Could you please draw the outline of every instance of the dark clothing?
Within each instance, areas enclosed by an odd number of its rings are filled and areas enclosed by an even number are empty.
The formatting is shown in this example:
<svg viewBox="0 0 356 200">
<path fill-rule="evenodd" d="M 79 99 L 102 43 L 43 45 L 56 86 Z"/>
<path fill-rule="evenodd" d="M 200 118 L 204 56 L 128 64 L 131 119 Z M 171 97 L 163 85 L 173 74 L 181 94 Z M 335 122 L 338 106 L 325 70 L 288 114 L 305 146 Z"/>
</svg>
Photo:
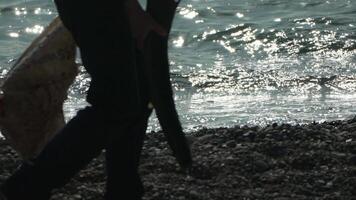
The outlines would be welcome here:
<svg viewBox="0 0 356 200">
<path fill-rule="evenodd" d="M 92 79 L 88 93 L 87 99 L 90 104 L 97 106 L 107 106 L 124 116 L 131 116 L 136 115 L 140 112 L 138 109 L 140 104 L 142 104 L 138 85 L 137 70 L 135 67 L 135 53 L 134 42 L 130 31 L 128 19 L 121 1 L 117 1 L 122 4 L 117 5 L 112 2 L 106 2 L 98 3 L 97 1 L 69 0 L 56 0 L 57 9 L 64 24 L 71 32 L 76 42 L 80 49 L 82 61 L 86 71 L 90 74 Z"/>
<path fill-rule="evenodd" d="M 14 174 L 7 181 L 3 186 L 2 190 L 9 200 L 35 199 L 38 200 L 48 200 L 52 189 L 60 187 L 67 183 L 71 177 L 84 167 L 95 157 L 101 153 L 102 149 L 106 149 L 107 169 L 108 178 L 105 199 L 110 200 L 121 199 L 118 197 L 128 197 L 124 199 L 140 200 L 143 194 L 143 187 L 137 169 L 142 145 L 147 123 L 147 117 L 150 113 L 150 110 L 137 121 L 129 123 L 123 120 L 118 120 L 115 116 L 111 116 L 93 107 L 87 107 L 79 112 L 45 148 L 33 162 L 33 164 L 25 164 Z"/>
<path fill-rule="evenodd" d="M 106 2 L 71 0 L 56 0 L 55 2 L 60 16 L 64 24 L 71 32 L 80 50 L 84 66 L 92 79 L 86 100 L 92 105 L 80 111 L 54 138 L 31 164 L 24 164 L 6 182 L 1 189 L 9 200 L 21 200 L 25 199 L 48 200 L 53 189 L 63 186 L 74 175 L 105 149 L 106 153 L 107 169 L 108 178 L 105 199 L 110 200 L 116 200 L 122 198 L 129 200 L 140 200 L 143 194 L 143 187 L 137 170 L 144 136 L 146 131 L 148 118 L 151 112 L 147 107 L 148 103 L 148 94 L 143 73 L 141 60 L 136 53 L 127 18 L 122 4 L 118 5 L 111 2 Z"/>
</svg>

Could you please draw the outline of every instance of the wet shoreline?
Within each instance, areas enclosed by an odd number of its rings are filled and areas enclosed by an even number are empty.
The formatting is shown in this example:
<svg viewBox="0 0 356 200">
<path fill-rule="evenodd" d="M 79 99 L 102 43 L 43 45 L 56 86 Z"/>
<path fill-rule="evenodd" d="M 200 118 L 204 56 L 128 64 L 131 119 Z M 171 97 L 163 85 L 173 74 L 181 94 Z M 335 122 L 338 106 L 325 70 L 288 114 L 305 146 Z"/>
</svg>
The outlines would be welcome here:
<svg viewBox="0 0 356 200">
<path fill-rule="evenodd" d="M 230 128 L 202 129 L 196 132 L 188 133 L 193 142 L 192 149 L 194 160 L 194 166 L 189 175 L 180 171 L 162 133 L 153 133 L 147 134 L 142 155 L 140 170 L 146 191 L 144 200 L 226 200 L 249 199 L 277 199 L 281 200 L 294 199 L 356 199 L 356 118 L 347 120 L 299 125 L 279 124 L 272 124 L 265 127 L 258 127 L 238 126 Z M 74 199 L 97 200 L 102 198 L 105 185 L 104 158 L 103 153 L 92 162 L 76 176 L 64 187 L 55 191 L 52 199 Z M 0 140 L 0 182 L 10 175 L 20 162 L 16 154 L 8 145 L 6 141 Z"/>
</svg>

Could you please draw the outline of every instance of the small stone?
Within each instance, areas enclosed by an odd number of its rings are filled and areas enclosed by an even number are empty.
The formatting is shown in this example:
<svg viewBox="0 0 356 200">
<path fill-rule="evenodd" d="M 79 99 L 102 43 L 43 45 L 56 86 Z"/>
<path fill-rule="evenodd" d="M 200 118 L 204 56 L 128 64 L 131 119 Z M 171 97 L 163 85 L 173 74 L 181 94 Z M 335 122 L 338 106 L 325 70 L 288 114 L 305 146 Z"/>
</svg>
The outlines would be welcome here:
<svg viewBox="0 0 356 200">
<path fill-rule="evenodd" d="M 269 166 L 267 163 L 261 160 L 259 160 L 255 162 L 255 170 L 258 172 L 264 172 L 268 170 L 269 170 L 270 167 Z"/>
<path fill-rule="evenodd" d="M 352 165 L 356 165 L 356 155 L 352 155 L 349 159 L 349 163 Z"/>
<path fill-rule="evenodd" d="M 192 190 L 188 192 L 190 193 L 189 194 L 194 197 L 199 197 L 199 192 L 195 191 L 196 190 Z"/>
<path fill-rule="evenodd" d="M 210 141 L 214 136 L 209 134 L 202 136 L 197 138 L 198 141 L 204 143 L 206 143 Z"/>
<path fill-rule="evenodd" d="M 298 157 L 293 159 L 291 163 L 292 167 L 296 169 L 304 170 L 308 170 L 312 169 L 315 165 L 315 163 L 313 159 L 308 155 L 303 154 Z"/>
<path fill-rule="evenodd" d="M 226 141 L 225 145 L 230 148 L 235 148 L 236 147 L 236 143 L 235 140 L 231 140 L 227 142 Z"/>
<path fill-rule="evenodd" d="M 256 133 L 253 131 L 249 131 L 243 134 L 244 137 L 248 137 L 250 140 L 254 140 L 256 136 Z"/>
<path fill-rule="evenodd" d="M 287 154 L 287 150 L 286 147 L 278 145 L 274 145 L 267 149 L 267 153 L 271 156 L 275 157 L 279 157 L 283 156 Z"/>
<path fill-rule="evenodd" d="M 333 187 L 333 183 L 334 182 L 331 181 L 327 182 L 327 183 L 325 187 L 328 188 L 332 188 Z"/>
<path fill-rule="evenodd" d="M 248 137 L 252 131 L 250 131 L 243 134 L 244 137 Z"/>
</svg>

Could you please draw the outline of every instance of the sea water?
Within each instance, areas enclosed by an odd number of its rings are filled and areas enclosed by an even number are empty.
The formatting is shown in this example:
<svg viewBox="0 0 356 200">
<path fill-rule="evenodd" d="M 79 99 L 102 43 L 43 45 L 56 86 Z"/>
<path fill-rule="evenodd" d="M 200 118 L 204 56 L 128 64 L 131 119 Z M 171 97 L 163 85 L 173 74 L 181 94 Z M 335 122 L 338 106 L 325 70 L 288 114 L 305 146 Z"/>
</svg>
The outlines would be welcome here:
<svg viewBox="0 0 356 200">
<path fill-rule="evenodd" d="M 356 114 L 356 50 L 356 1 L 346 0 L 182 0 L 178 9 L 169 42 L 169 52 L 171 68 L 171 76 L 174 89 L 177 109 L 185 130 L 190 131 L 204 127 L 227 127 L 245 125 L 265 125 L 271 123 L 301 123 L 329 121 L 349 118 Z M 4 76 L 13 63 L 31 42 L 57 14 L 52 0 L 0 0 L 0 75 Z M 69 97 L 64 106 L 65 114 L 68 121 L 81 108 L 86 106 L 85 95 L 90 79 L 83 69 L 69 92 Z M 159 125 L 154 115 L 150 121 L 150 130 L 159 130 Z"/>
</svg>

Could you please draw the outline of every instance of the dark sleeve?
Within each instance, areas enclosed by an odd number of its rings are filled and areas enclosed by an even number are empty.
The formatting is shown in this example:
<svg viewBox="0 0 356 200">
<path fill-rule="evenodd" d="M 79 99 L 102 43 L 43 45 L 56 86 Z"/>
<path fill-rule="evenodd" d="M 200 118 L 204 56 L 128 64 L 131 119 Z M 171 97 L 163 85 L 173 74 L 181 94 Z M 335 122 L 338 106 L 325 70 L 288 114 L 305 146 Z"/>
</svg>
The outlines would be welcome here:
<svg viewBox="0 0 356 200">
<path fill-rule="evenodd" d="M 55 5 L 57 9 L 59 16 L 66 27 L 72 32 L 76 26 L 81 24 L 86 23 L 96 25 L 98 20 L 92 20 L 95 19 L 111 18 L 114 17 L 119 19 L 126 18 L 124 3 L 131 0 L 118 0 L 100 1 L 74 0 L 54 0 Z"/>
</svg>

